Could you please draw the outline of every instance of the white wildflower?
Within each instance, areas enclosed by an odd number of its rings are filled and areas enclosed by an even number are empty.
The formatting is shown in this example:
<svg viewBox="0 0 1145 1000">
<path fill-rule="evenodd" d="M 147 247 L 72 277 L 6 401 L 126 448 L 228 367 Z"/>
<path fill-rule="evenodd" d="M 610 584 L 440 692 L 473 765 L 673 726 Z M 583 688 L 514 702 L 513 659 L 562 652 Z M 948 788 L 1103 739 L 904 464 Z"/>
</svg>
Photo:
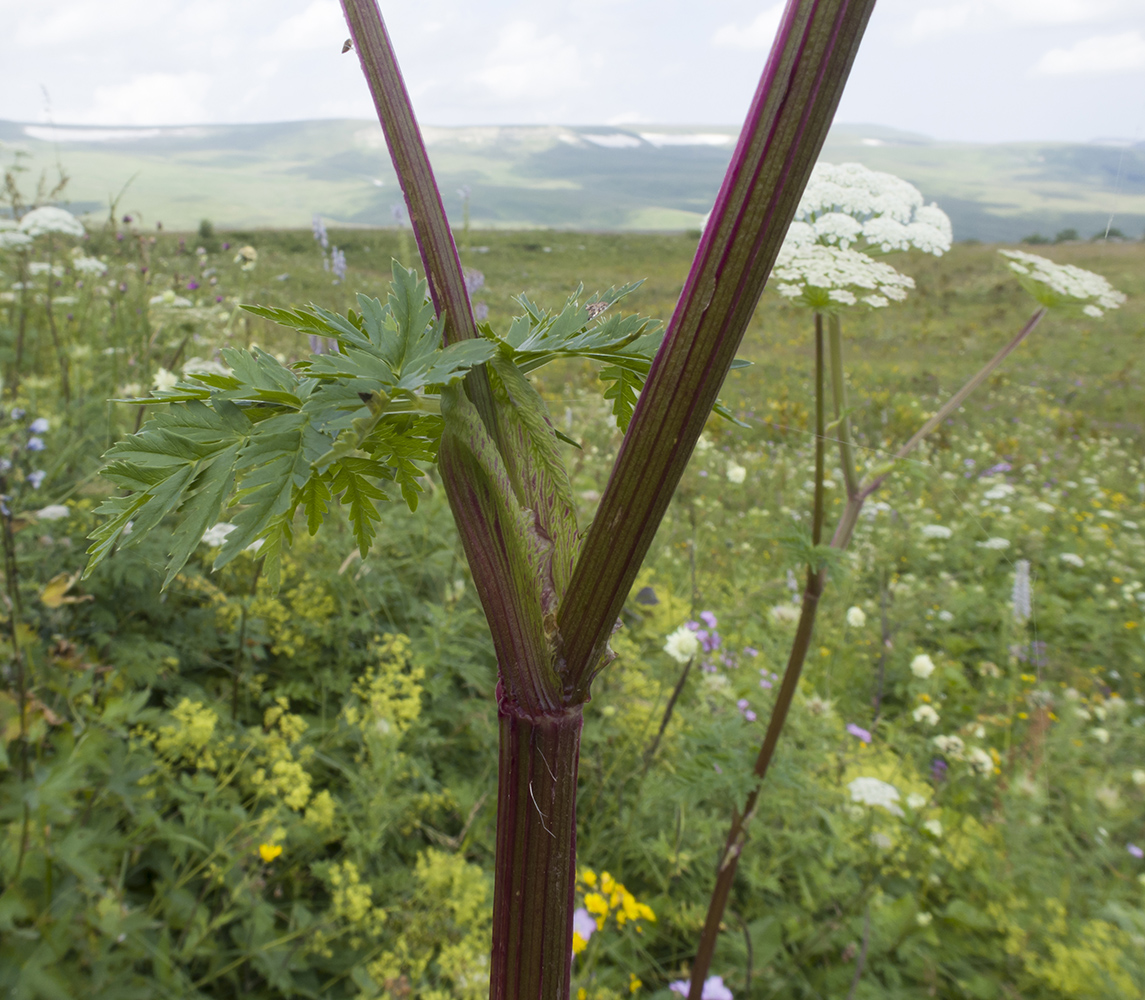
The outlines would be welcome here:
<svg viewBox="0 0 1145 1000">
<path fill-rule="evenodd" d="M 97 258 L 85 256 L 81 255 L 73 257 L 72 265 L 73 269 L 79 273 L 99 276 L 107 272 L 108 268 L 107 264 Z"/>
<path fill-rule="evenodd" d="M 1061 561 L 1076 568 L 1082 568 L 1085 564 L 1084 559 L 1079 555 L 1072 553 L 1064 553 L 1059 556 Z"/>
<path fill-rule="evenodd" d="M 849 782 L 848 787 L 852 801 L 875 807 L 881 807 L 897 816 L 904 816 L 903 810 L 897 804 L 901 796 L 895 786 L 874 777 L 859 777 Z"/>
<path fill-rule="evenodd" d="M 1120 805 L 1120 793 L 1118 789 L 1110 786 L 1100 786 L 1094 791 L 1094 796 L 1101 805 L 1110 811 L 1115 811 Z"/>
<path fill-rule="evenodd" d="M 67 506 L 59 504 L 53 504 L 45 507 L 37 511 L 36 515 L 38 519 L 48 521 L 61 520 L 70 516 L 71 511 Z"/>
<path fill-rule="evenodd" d="M 923 828 L 932 834 L 936 838 L 940 839 L 943 835 L 943 827 L 941 823 L 938 819 L 931 819 L 926 821 L 922 824 Z"/>
<path fill-rule="evenodd" d="M 224 522 L 220 522 L 207 529 L 200 541 L 212 548 L 221 546 L 229 534 L 236 529 L 235 525 Z"/>
<path fill-rule="evenodd" d="M 801 610 L 798 605 L 787 603 L 780 603 L 770 609 L 769 615 L 774 623 L 781 624 L 786 624 L 796 622 L 800 616 Z"/>
<path fill-rule="evenodd" d="M 1009 539 L 995 536 L 977 544 L 978 547 L 991 550 L 999 551 L 1007 549 L 1010 545 Z"/>
<path fill-rule="evenodd" d="M 188 360 L 183 367 L 183 373 L 187 375 L 202 374 L 231 375 L 232 371 L 229 367 L 215 360 L 194 357 Z"/>
<path fill-rule="evenodd" d="M 903 301 L 914 286 L 914 280 L 898 272 L 888 264 L 872 260 L 868 255 L 854 250 L 814 243 L 801 245 L 784 244 L 772 273 L 780 294 L 818 311 L 834 311 L 841 305 L 855 305 L 861 295 L 868 306 L 879 307 L 889 301 Z"/>
<path fill-rule="evenodd" d="M 1060 265 L 1043 257 L 1021 251 L 999 250 L 1009 261 L 1009 268 L 1018 275 L 1020 283 L 1045 307 L 1080 307 L 1085 314 L 1097 318 L 1102 316 L 1104 310 L 1115 309 L 1126 301 L 1127 295 L 1113 288 L 1103 276 L 1071 265 Z"/>
<path fill-rule="evenodd" d="M 179 380 L 178 376 L 174 373 L 162 367 L 160 367 L 156 372 L 154 377 L 153 384 L 155 391 L 166 391 L 171 389 L 176 385 Z"/>
<path fill-rule="evenodd" d="M 991 756 L 985 751 L 978 747 L 974 747 L 968 751 L 966 758 L 972 769 L 984 776 L 992 773 L 994 768 L 994 762 Z"/>
<path fill-rule="evenodd" d="M 726 477 L 728 481 L 734 484 L 742 484 L 746 476 L 746 468 L 732 460 L 727 463 L 726 473 Z"/>
<path fill-rule="evenodd" d="M 64 209 L 54 206 L 46 206 L 31 210 L 21 218 L 18 229 L 31 237 L 52 233 L 56 233 L 78 237 L 82 237 L 85 232 L 84 227 L 76 217 Z"/>
<path fill-rule="evenodd" d="M 851 606 L 846 613 L 846 621 L 848 625 L 854 628 L 861 628 L 865 626 L 867 620 L 865 612 L 859 606 Z"/>
<path fill-rule="evenodd" d="M 1095 727 L 1092 731 L 1092 735 L 1102 744 L 1108 744 L 1110 737 L 1109 731 L 1102 727 Z"/>
<path fill-rule="evenodd" d="M 953 613 L 945 609 L 938 612 L 938 618 L 942 621 L 946 623 L 952 622 L 955 617 Z"/>
<path fill-rule="evenodd" d="M 932 675 L 935 669 L 935 664 L 929 655 L 925 654 L 919 654 L 914 657 L 910 666 L 911 672 L 917 677 L 921 679 L 927 679 Z"/>
<path fill-rule="evenodd" d="M 4 231 L 0 233 L 0 251 L 8 250 L 21 249 L 28 246 L 33 242 L 32 237 L 25 233 L 17 231 Z"/>
<path fill-rule="evenodd" d="M 965 748 L 963 740 L 956 735 L 942 735 L 934 737 L 933 742 L 940 752 L 953 759 L 962 759 Z"/>
<path fill-rule="evenodd" d="M 695 632 L 683 625 L 667 636 L 663 651 L 680 664 L 686 663 L 699 652 L 700 644 Z"/>
<path fill-rule="evenodd" d="M 933 922 L 933 914 L 926 912 L 920 912 L 916 914 L 915 920 L 918 926 L 922 928 L 928 927 Z"/>
<path fill-rule="evenodd" d="M 984 498 L 991 500 L 1003 499 L 1012 495 L 1017 491 L 1011 484 L 1002 483 L 991 488 L 983 494 Z"/>
<path fill-rule="evenodd" d="M 1053 504 L 1043 501 L 1036 501 L 1033 506 L 1039 511 L 1043 513 L 1054 513 L 1056 509 Z"/>
<path fill-rule="evenodd" d="M 858 163 L 831 164 L 821 162 L 816 165 L 800 201 L 788 239 L 844 247 L 862 242 L 867 250 L 886 252 L 916 248 L 938 256 L 950 249 L 952 239 L 950 220 L 935 204 L 926 205 L 918 188 L 891 174 L 874 171 Z"/>
<path fill-rule="evenodd" d="M 1131 779 L 1134 784 L 1140 787 L 1145 787 L 1145 769 L 1137 768 L 1131 774 Z"/>
<path fill-rule="evenodd" d="M 917 707 L 912 714 L 915 721 L 926 724 L 933 727 L 939 722 L 939 715 L 933 707 L 926 704 L 924 704 Z"/>
<path fill-rule="evenodd" d="M 907 798 L 907 804 L 909 808 L 916 811 L 926 806 L 928 799 L 924 796 L 917 793 L 911 793 Z"/>
<path fill-rule="evenodd" d="M 923 537 L 927 539 L 949 539 L 953 534 L 952 529 L 944 525 L 932 524 L 930 525 L 924 525 L 921 530 Z"/>
<path fill-rule="evenodd" d="M 806 709 L 814 715 L 826 717 L 831 716 L 833 709 L 833 704 L 830 700 L 824 699 L 817 694 L 807 699 L 806 704 Z"/>
</svg>

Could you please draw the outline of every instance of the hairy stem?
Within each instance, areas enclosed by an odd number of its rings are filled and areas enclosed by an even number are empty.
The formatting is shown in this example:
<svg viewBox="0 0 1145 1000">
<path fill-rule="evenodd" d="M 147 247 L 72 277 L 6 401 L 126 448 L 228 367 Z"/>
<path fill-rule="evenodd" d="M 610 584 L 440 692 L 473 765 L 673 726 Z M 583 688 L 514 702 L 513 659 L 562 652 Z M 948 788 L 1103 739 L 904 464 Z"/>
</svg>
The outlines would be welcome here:
<svg viewBox="0 0 1145 1000">
<path fill-rule="evenodd" d="M 576 849 L 575 802 L 582 716 L 579 705 L 563 713 L 532 718 L 506 713 L 503 704 L 500 719 L 500 749 L 492 958 L 490 1000 L 567 1000 L 570 984 Z"/>
</svg>

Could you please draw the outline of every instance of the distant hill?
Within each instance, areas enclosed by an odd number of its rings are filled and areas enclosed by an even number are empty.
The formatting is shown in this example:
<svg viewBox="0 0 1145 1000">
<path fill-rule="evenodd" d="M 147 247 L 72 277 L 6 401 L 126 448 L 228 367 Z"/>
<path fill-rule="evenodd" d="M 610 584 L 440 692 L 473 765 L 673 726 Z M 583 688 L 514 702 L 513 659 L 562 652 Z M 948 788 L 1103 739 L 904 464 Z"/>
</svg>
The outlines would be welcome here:
<svg viewBox="0 0 1145 1000">
<path fill-rule="evenodd" d="M 34 173 L 61 164 L 71 178 L 66 192 L 76 210 L 100 215 L 121 191 L 119 209 L 170 229 L 191 229 L 207 217 L 219 228 L 306 227 L 316 212 L 333 224 L 391 226 L 400 196 L 377 123 L 361 120 L 324 120 L 265 124 L 138 128 L 33 125 L 0 121 L 0 154 L 22 148 Z M 469 187 L 473 227 L 680 230 L 696 228 L 711 205 L 735 142 L 736 128 L 707 126 L 573 127 L 426 127 L 426 138 L 451 219 L 461 224 L 461 187 Z M 907 178 L 951 215 L 957 240 L 1014 241 L 1035 232 L 1049 236 L 1071 227 L 1085 237 L 1104 230 L 1112 212 L 1114 227 L 1137 239 L 1145 228 L 1145 144 L 950 143 L 870 125 L 834 126 L 822 156 L 832 162 L 856 161 Z"/>
</svg>

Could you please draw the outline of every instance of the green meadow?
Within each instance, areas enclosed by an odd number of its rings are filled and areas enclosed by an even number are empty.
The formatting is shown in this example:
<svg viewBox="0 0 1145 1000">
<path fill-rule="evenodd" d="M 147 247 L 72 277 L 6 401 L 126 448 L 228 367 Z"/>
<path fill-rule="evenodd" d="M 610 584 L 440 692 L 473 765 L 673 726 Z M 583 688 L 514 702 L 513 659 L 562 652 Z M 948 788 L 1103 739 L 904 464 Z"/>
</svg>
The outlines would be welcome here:
<svg viewBox="0 0 1145 1000">
<path fill-rule="evenodd" d="M 278 592 L 268 589 L 257 550 L 212 573 L 218 542 L 211 532 L 165 592 L 160 568 L 178 518 L 79 579 L 98 504 L 113 491 L 98 457 L 155 409 L 131 403 L 173 373 L 217 360 L 220 347 L 260 347 L 290 364 L 312 349 L 300 336 L 236 308 L 241 303 L 354 308 L 356 294 L 386 297 L 393 259 L 415 265 L 408 228 L 331 227 L 348 272 L 336 281 L 309 229 L 155 230 L 150 221 L 89 226 L 79 267 L 71 239 L 39 237 L 26 258 L 0 250 L 4 571 L 0 667 L 0 984 L 11 998 L 476 998 L 487 995 L 497 764 L 494 652 L 435 469 L 426 468 L 418 510 L 383 502 L 376 546 L 363 560 L 337 504 L 315 539 L 300 519 Z M 869 501 L 850 549 L 833 563 L 808 663 L 744 852 L 713 966 L 737 1000 L 948 998 L 952 1000 L 1134 1000 L 1145 992 L 1145 244 L 1074 241 L 1035 250 L 1104 275 L 1129 301 L 1099 319 L 1054 313 Z M 578 814 L 578 899 L 598 925 L 574 959 L 579 1000 L 664 999 L 689 970 L 730 814 L 742 800 L 792 639 L 812 483 L 812 328 L 809 314 L 766 291 L 721 396 L 739 423 L 711 417 L 625 609 L 610 664 L 586 709 Z M 888 259 L 917 282 L 905 303 L 844 317 L 845 361 L 860 465 L 875 468 L 1023 325 L 1035 307 L 991 244 L 958 244 L 942 258 L 900 253 Z M 477 303 L 497 329 L 521 312 L 516 295 L 556 308 L 582 283 L 586 293 L 643 280 L 618 308 L 668 321 L 699 235 L 459 228 L 455 234 Z M 572 362 L 546 369 L 539 385 L 566 446 L 582 524 L 588 527 L 620 440 L 593 368 Z M 689 621 L 705 631 L 704 652 L 689 672 L 663 647 Z M 829 450 L 828 523 L 843 484 Z M 1013 594 L 1024 562 L 1031 582 L 1028 613 Z"/>
</svg>

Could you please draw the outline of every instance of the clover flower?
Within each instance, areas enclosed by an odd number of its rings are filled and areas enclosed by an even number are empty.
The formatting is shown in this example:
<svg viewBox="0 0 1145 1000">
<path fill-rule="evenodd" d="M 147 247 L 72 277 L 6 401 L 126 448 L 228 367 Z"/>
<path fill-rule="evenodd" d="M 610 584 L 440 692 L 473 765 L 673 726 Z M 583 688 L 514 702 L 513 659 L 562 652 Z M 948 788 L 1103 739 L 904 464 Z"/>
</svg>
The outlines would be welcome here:
<svg viewBox="0 0 1145 1000">
<path fill-rule="evenodd" d="M 911 672 L 917 677 L 924 680 L 930 677 L 933 673 L 935 669 L 935 665 L 930 656 L 924 653 L 915 656 L 910 665 Z"/>
<path fill-rule="evenodd" d="M 78 237 L 82 237 L 85 233 L 84 227 L 76 217 L 64 209 L 54 206 L 43 206 L 27 213 L 20 219 L 19 230 L 31 237 L 54 233 Z"/>
<path fill-rule="evenodd" d="M 851 781 L 847 786 L 853 802 L 864 804 L 873 807 L 881 807 L 895 815 L 900 817 L 904 815 L 902 808 L 897 804 L 900 799 L 900 795 L 896 787 L 889 783 L 873 777 L 861 776 Z"/>
<path fill-rule="evenodd" d="M 1019 282 L 1042 305 L 1048 308 L 1080 307 L 1082 314 L 1099 319 L 1105 310 L 1118 308 L 1128 299 L 1125 294 L 1113 288 L 1103 276 L 1071 265 L 1061 265 L 1040 256 L 1020 251 L 1000 250 L 1001 254 L 1008 259 L 1010 269 L 1018 275 Z"/>
<path fill-rule="evenodd" d="M 845 618 L 848 625 L 854 628 L 861 628 L 865 626 L 867 618 L 864 611 L 859 606 L 852 606 L 847 610 Z"/>
<path fill-rule="evenodd" d="M 784 243 L 772 272 L 779 295 L 818 311 L 836 311 L 842 306 L 853 306 L 861 302 L 874 308 L 886 307 L 890 301 L 902 301 L 915 285 L 913 279 L 859 251 L 813 243 L 789 243 Z"/>
<path fill-rule="evenodd" d="M 816 164 L 796 212 L 788 237 L 789 241 L 814 242 L 844 248 L 861 242 L 868 252 L 889 252 L 913 247 L 938 256 L 949 250 L 952 242 L 952 228 L 948 216 L 934 204 L 926 205 L 920 191 L 908 182 L 891 174 L 872 170 L 858 163 L 832 164 L 821 162 Z"/>
<path fill-rule="evenodd" d="M 700 641 L 694 631 L 683 625 L 667 636 L 663 651 L 678 663 L 683 664 L 695 657 L 700 650 Z"/>
<path fill-rule="evenodd" d="M 711 976 L 705 980 L 702 990 L 702 1000 L 734 1000 L 733 994 L 725 984 L 721 976 Z M 687 998 L 690 990 L 690 984 L 688 980 L 679 980 L 670 983 L 669 990 Z"/>
</svg>

